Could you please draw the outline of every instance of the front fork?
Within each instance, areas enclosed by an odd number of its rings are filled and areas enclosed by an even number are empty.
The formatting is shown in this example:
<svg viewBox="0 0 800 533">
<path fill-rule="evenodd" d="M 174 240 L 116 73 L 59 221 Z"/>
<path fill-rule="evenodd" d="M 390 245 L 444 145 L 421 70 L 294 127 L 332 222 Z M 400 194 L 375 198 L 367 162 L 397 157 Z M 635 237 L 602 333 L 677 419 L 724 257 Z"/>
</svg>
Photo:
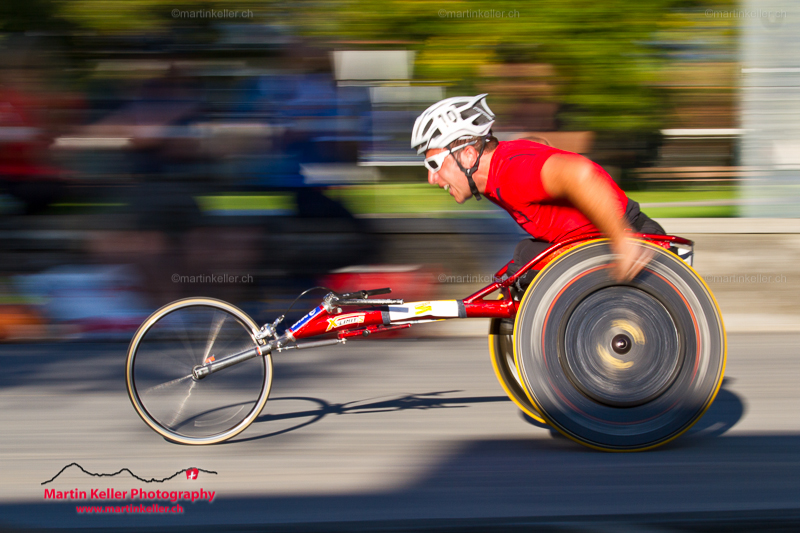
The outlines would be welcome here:
<svg viewBox="0 0 800 533">
<path fill-rule="evenodd" d="M 383 310 L 370 309 L 341 314 L 341 308 L 330 303 L 327 296 L 324 303 L 310 312 L 279 336 L 275 333 L 277 326 L 283 319 L 283 315 L 270 325 L 266 325 L 253 335 L 255 346 L 242 352 L 198 365 L 192 369 L 192 377 L 196 382 L 211 374 L 252 358 L 269 355 L 273 351 L 313 348 L 345 343 L 347 338 L 375 334 L 409 327 L 413 324 L 455 318 L 491 317 L 513 317 L 516 303 L 510 300 L 502 301 L 485 301 L 482 297 L 502 287 L 500 283 L 495 283 L 466 300 L 440 300 L 404 303 L 400 300 L 350 299 L 337 301 L 338 304 L 357 305 L 377 305 L 388 306 Z M 304 337 L 336 332 L 337 338 L 293 344 L 302 328 Z M 355 325 L 356 329 L 346 329 Z M 335 314 L 330 314 L 335 308 Z"/>
<path fill-rule="evenodd" d="M 256 345 L 255 347 L 233 355 L 199 365 L 195 366 L 192 371 L 192 378 L 196 381 L 200 380 L 214 373 L 234 365 L 259 356 L 264 356 L 269 354 L 274 350 L 281 351 L 295 349 L 304 349 L 332 345 L 346 342 L 346 338 L 329 339 L 285 346 L 282 345 L 290 340 L 289 335 L 285 334 L 275 340 L 270 342 L 262 346 Z"/>
</svg>

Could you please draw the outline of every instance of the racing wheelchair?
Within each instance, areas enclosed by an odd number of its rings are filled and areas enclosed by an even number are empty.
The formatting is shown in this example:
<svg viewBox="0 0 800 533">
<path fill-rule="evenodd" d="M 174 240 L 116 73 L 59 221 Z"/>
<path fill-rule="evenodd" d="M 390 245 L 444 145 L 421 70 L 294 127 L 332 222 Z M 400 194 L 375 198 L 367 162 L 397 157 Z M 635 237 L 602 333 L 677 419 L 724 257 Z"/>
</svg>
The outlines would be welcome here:
<svg viewBox="0 0 800 533">
<path fill-rule="evenodd" d="M 610 276 L 615 258 L 608 241 L 598 234 L 556 243 L 509 276 L 508 264 L 497 272 L 492 283 L 464 299 L 413 302 L 374 298 L 392 289 L 364 290 L 342 294 L 330 291 L 319 305 L 279 333 L 284 316 L 260 327 L 236 306 L 212 298 L 187 298 L 157 309 L 136 331 L 127 352 L 126 385 L 134 409 L 148 426 L 172 442 L 194 445 L 215 444 L 237 436 L 255 420 L 267 402 L 273 378 L 272 358 L 284 352 L 345 343 L 349 339 L 372 336 L 426 322 L 460 318 L 490 318 L 489 347 L 495 374 L 511 400 L 528 416 L 553 428 L 574 441 L 603 451 L 639 451 L 657 447 L 680 436 L 699 420 L 712 403 L 722 384 L 726 358 L 726 337 L 721 312 L 709 288 L 692 268 L 693 242 L 677 236 L 639 234 L 635 245 L 653 249 L 654 257 L 631 282 L 619 283 Z M 511 290 L 517 279 L 529 271 L 539 271 L 520 299 Z"/>
</svg>

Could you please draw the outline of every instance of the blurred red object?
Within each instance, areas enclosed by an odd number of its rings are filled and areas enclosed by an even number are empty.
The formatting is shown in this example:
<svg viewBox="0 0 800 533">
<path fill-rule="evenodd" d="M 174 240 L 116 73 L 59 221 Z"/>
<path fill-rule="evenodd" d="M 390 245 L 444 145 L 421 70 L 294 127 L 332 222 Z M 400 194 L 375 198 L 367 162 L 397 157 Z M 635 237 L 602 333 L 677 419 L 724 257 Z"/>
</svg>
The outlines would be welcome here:
<svg viewBox="0 0 800 533">
<path fill-rule="evenodd" d="M 388 287 L 392 289 L 391 295 L 376 296 L 376 298 L 402 298 L 405 302 L 435 299 L 437 294 L 436 275 L 436 270 L 430 266 L 416 265 L 362 265 L 348 267 L 336 270 L 321 279 L 321 285 L 338 292 L 350 292 L 358 290 L 368 290 Z"/>
</svg>

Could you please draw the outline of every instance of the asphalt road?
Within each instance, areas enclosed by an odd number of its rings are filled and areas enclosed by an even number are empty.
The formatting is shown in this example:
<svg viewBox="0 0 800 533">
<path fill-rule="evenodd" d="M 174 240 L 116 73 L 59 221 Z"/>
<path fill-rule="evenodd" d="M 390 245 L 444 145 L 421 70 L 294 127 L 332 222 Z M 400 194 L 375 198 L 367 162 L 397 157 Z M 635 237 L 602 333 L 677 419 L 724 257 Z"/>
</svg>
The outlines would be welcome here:
<svg viewBox="0 0 800 533">
<path fill-rule="evenodd" d="M 304 352 L 288 352 L 276 357 L 274 386 L 268 405 L 254 424 L 231 442 L 203 448 L 167 443 L 142 423 L 128 401 L 123 378 L 124 344 L 0 345 L 0 529 L 171 526 L 214 527 L 218 524 L 271 524 L 275 530 L 469 529 L 486 530 L 491 524 L 503 530 L 537 524 L 544 530 L 609 531 L 634 523 L 636 530 L 709 529 L 751 524 L 795 527 L 800 521 L 800 334 L 730 334 L 725 385 L 713 406 L 692 432 L 657 450 L 635 454 L 612 454 L 588 450 L 526 420 L 504 394 L 491 369 L 485 338 L 418 340 L 366 340 Z M 77 513 L 77 505 L 106 505 L 104 501 L 45 501 L 44 490 L 105 490 L 108 486 L 120 490 L 215 491 L 214 501 L 179 501 L 184 513 L 164 515 L 90 515 Z M 164 478 L 191 466 L 201 469 L 197 480 L 187 480 L 184 473 L 164 483 L 142 483 L 126 473 L 106 478 L 91 477 L 72 466 L 48 485 L 41 485 L 73 461 L 92 473 L 113 473 L 125 467 L 142 478 Z M 113 504 L 142 503 L 130 500 Z"/>
</svg>

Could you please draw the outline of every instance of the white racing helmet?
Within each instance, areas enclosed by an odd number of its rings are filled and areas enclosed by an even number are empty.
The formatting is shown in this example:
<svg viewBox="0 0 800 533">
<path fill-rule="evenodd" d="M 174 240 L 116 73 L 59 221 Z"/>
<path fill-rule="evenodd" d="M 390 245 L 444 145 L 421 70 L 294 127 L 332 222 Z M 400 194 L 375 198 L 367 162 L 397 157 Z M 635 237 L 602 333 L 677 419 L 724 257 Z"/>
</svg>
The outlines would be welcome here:
<svg viewBox="0 0 800 533">
<path fill-rule="evenodd" d="M 464 137 L 479 137 L 488 135 L 494 123 L 495 116 L 486 103 L 486 93 L 472 97 L 454 97 L 443 100 L 429 107 L 416 119 L 412 132 L 411 147 L 416 148 L 419 155 L 429 149 L 444 148 L 454 141 Z"/>
</svg>

